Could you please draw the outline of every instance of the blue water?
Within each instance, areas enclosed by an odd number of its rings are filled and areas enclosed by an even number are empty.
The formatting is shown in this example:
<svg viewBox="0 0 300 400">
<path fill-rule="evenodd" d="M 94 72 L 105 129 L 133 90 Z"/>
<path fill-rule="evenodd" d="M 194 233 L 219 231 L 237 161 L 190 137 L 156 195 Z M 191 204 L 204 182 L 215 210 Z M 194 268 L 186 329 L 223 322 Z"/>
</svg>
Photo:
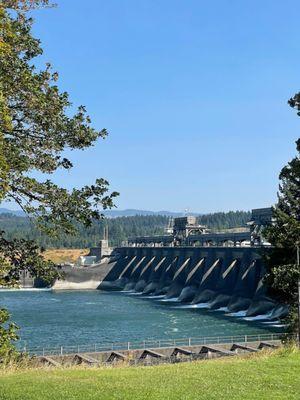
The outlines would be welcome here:
<svg viewBox="0 0 300 400">
<path fill-rule="evenodd" d="M 224 312 L 207 310 L 198 308 L 188 308 L 175 302 L 164 302 L 159 299 L 145 298 L 120 292 L 93 291 L 0 291 L 0 307 L 7 307 L 12 315 L 12 320 L 21 327 L 20 334 L 22 342 L 31 347 L 35 346 L 78 345 L 96 343 L 105 343 L 131 341 L 135 340 L 181 338 L 207 336 L 240 335 L 279 332 L 280 328 L 271 326 L 260 321 L 246 321 L 241 318 L 226 316 Z"/>
</svg>

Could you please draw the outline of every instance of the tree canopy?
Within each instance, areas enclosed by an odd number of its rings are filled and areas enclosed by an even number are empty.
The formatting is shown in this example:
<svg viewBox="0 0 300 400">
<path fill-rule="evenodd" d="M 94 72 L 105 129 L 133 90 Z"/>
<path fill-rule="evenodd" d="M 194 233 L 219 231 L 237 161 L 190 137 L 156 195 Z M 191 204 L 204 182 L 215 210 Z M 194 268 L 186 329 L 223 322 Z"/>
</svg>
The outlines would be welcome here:
<svg viewBox="0 0 300 400">
<path fill-rule="evenodd" d="M 47 248 L 85 248 L 92 247 L 98 244 L 103 237 L 104 227 L 108 227 L 109 237 L 109 242 L 111 246 L 118 246 L 130 237 L 159 235 L 164 234 L 169 222 L 169 217 L 162 215 L 140 215 L 110 218 L 97 221 L 95 220 L 90 227 L 86 228 L 80 224 L 76 224 L 77 233 L 73 235 L 62 234 L 58 237 L 53 237 L 42 233 L 37 229 L 33 225 L 26 217 L 3 213 L 0 216 L 0 225 L 5 232 L 5 237 L 10 240 L 14 238 L 33 240 L 42 247 Z M 215 230 L 239 227 L 245 227 L 247 222 L 251 219 L 251 213 L 242 211 L 221 212 L 209 214 L 203 214 L 197 218 L 199 224 L 204 225 L 211 229 Z"/>
<path fill-rule="evenodd" d="M 285 166 L 282 169 L 279 176 L 280 181 L 278 197 L 278 201 L 274 209 L 274 223 L 265 230 L 265 234 L 270 243 L 274 246 L 273 250 L 266 255 L 267 274 L 266 278 L 270 288 L 271 293 L 281 301 L 290 305 L 291 314 L 290 312 L 291 329 L 295 328 L 297 301 L 297 284 L 300 277 L 299 267 L 297 265 L 297 249 L 300 245 L 300 137 L 296 142 L 296 147 L 297 155 Z M 300 93 L 299 93 L 289 100 L 290 106 L 297 109 L 300 117 Z"/>
<path fill-rule="evenodd" d="M 101 177 L 92 185 L 70 191 L 57 185 L 50 178 L 40 181 L 33 177 L 33 172 L 40 172 L 49 176 L 59 169 L 70 170 L 73 163 L 63 155 L 66 149 L 84 149 L 94 145 L 97 139 L 107 137 L 106 129 L 96 130 L 91 125 L 91 121 L 84 106 L 79 106 L 76 112 L 70 116 L 72 109 L 68 94 L 60 91 L 57 85 L 58 75 L 48 63 L 44 69 L 37 69 L 34 64 L 34 59 L 42 54 L 41 42 L 31 34 L 33 20 L 25 15 L 29 7 L 48 4 L 48 1 L 4 1 L 0 7 L 0 130 L 0 147 L 1 151 L 0 168 L 0 200 L 13 200 L 28 214 L 35 217 L 35 221 L 47 232 L 62 231 L 68 233 L 74 233 L 74 220 L 79 221 L 86 226 L 90 226 L 92 219 L 101 219 L 101 208 L 113 207 L 113 199 L 118 193 L 108 193 L 108 182 Z M 11 6 L 15 10 L 8 10 Z"/>
<path fill-rule="evenodd" d="M 49 235 L 73 234 L 77 231 L 75 221 L 89 227 L 93 221 L 102 218 L 101 210 L 112 207 L 116 192 L 110 193 L 108 180 L 100 178 L 92 185 L 74 189 L 70 191 L 57 185 L 49 176 L 59 169 L 68 170 L 72 169 L 72 162 L 64 156 L 65 150 L 83 150 L 94 145 L 99 138 L 104 139 L 107 135 L 106 129 L 98 130 L 92 127 L 90 118 L 84 106 L 80 105 L 75 113 L 67 92 L 60 91 L 58 85 L 58 73 L 54 71 L 49 63 L 43 68 L 36 68 L 35 59 L 43 53 L 40 41 L 32 35 L 33 20 L 27 13 L 37 7 L 51 6 L 49 0 L 1 0 L 0 5 L 0 201 L 12 201 L 17 203 L 39 228 Z M 0 286 L 17 285 L 21 271 L 28 271 L 32 276 L 50 280 L 58 276 L 54 264 L 44 259 L 37 244 L 30 240 L 12 238 L 8 240 L 2 231 L 0 235 Z M 0 344 L 0 363 L 2 350 L 9 353 L 12 349 L 11 342 L 17 339 L 16 328 L 13 324 L 8 325 L 8 313 L 0 308 L 0 333 L 3 340 Z M 42 176 L 46 175 L 45 179 L 40 180 L 36 178 L 37 173 Z"/>
</svg>

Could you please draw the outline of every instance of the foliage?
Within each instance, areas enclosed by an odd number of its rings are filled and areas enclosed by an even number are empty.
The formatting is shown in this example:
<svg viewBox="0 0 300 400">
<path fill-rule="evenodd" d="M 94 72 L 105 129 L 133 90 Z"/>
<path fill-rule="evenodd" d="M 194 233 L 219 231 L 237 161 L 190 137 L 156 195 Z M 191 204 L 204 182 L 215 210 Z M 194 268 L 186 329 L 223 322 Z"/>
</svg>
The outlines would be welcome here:
<svg viewBox="0 0 300 400">
<path fill-rule="evenodd" d="M 168 224 L 169 218 L 162 215 L 158 215 L 123 217 L 111 218 L 93 222 L 90 228 L 86 228 L 78 223 L 76 227 L 78 233 L 74 235 L 61 234 L 59 238 L 48 236 L 39 232 L 26 218 L 9 214 L 0 214 L 0 228 L 5 231 L 7 239 L 16 238 L 24 238 L 34 240 L 41 246 L 47 248 L 86 248 L 94 246 L 98 244 L 99 240 L 103 238 L 104 226 L 108 227 L 110 246 L 117 246 L 130 237 L 138 236 L 157 235 L 164 233 L 164 229 Z M 231 212 L 225 213 L 217 213 L 202 215 L 198 218 L 200 224 L 204 224 L 213 229 L 221 229 L 239 227 L 245 226 L 246 222 L 250 220 L 250 213 L 241 211 Z"/>
<path fill-rule="evenodd" d="M 75 400 L 90 400 L 94 399 L 109 400 L 113 399 L 132 400 L 159 400 L 163 399 L 174 400 L 220 400 L 261 400 L 278 399 L 298 400 L 300 388 L 299 375 L 300 352 L 292 348 L 270 352 L 263 351 L 249 356 L 231 357 L 206 361 L 191 362 L 143 367 L 89 368 L 81 366 L 63 369 L 20 369 L 8 371 L 0 371 L 0 399 L 5 400 L 50 400 L 54 399 Z"/>
<path fill-rule="evenodd" d="M 57 185 L 48 177 L 59 169 L 70 170 L 73 166 L 71 161 L 64 156 L 66 150 L 83 150 L 93 145 L 97 139 L 107 137 L 106 129 L 98 130 L 94 129 L 84 106 L 79 106 L 72 116 L 72 105 L 66 92 L 61 92 L 57 86 L 58 76 L 49 63 L 41 70 L 34 65 L 35 58 L 42 54 L 41 42 L 32 35 L 33 19 L 28 17 L 28 12 L 35 8 L 49 5 L 49 0 L 1 0 L 0 5 L 0 201 L 6 200 L 16 202 L 26 214 L 32 217 L 35 224 L 47 234 L 57 236 L 60 232 L 71 234 L 76 232 L 75 220 L 85 226 L 90 226 L 93 220 L 102 218 L 100 208 L 111 208 L 117 192 L 109 193 L 108 182 L 101 177 L 92 185 L 70 191 Z M 30 240 L 6 237 L 0 233 L 0 286 L 10 286 L 17 285 L 21 273 L 25 272 L 48 281 L 58 276 L 54 264 L 43 258 L 37 245 Z M 16 338 L 14 324 L 7 325 L 8 313 L 1 311 L 0 327 L 4 342 L 0 342 L 0 351 L 5 351 Z M 43 180 L 39 180 L 35 177 L 37 173 L 49 176 Z"/>
<path fill-rule="evenodd" d="M 39 246 L 33 241 L 22 239 L 15 239 L 11 241 L 4 238 L 4 232 L 0 232 L 0 286 L 16 286 L 19 284 L 20 274 L 24 273 L 28 273 L 32 276 L 40 278 L 49 283 L 56 278 L 61 277 L 55 268 L 54 263 L 45 260 L 41 253 Z"/>
<path fill-rule="evenodd" d="M 84 149 L 93 145 L 98 138 L 104 138 L 108 135 L 105 129 L 98 131 L 91 126 L 91 121 L 84 106 L 80 106 L 74 116 L 69 116 L 71 103 L 66 92 L 60 92 L 57 84 L 58 76 L 57 72 L 53 72 L 50 64 L 40 71 L 33 64 L 35 58 L 43 53 L 39 41 L 31 35 L 32 21 L 20 8 L 46 3 L 39 1 L 3 1 L 0 10 L 1 27 L 0 32 L 0 127 L 2 152 L 0 190 L 2 199 L 15 201 L 26 213 L 35 217 L 35 221 L 48 233 L 59 231 L 74 233 L 74 219 L 88 227 L 92 220 L 101 218 L 99 207 L 105 208 L 113 206 L 113 199 L 118 193 L 108 194 L 108 182 L 100 177 L 93 185 L 70 191 L 60 187 L 49 179 L 38 181 L 30 172 L 35 171 L 50 175 L 58 169 L 72 169 L 72 162 L 62 155 L 66 149 Z M 7 5 L 19 6 L 15 13 L 8 12 Z"/>
<path fill-rule="evenodd" d="M 50 4 L 49 0 L 2 0 L 3 3 L 5 7 L 12 9 L 19 10 L 27 11 L 41 6 L 49 6 Z"/>
<path fill-rule="evenodd" d="M 273 295 L 277 296 L 280 301 L 290 305 L 290 310 L 289 323 L 291 330 L 295 330 L 297 324 L 295 324 L 296 318 L 294 314 L 296 309 L 297 299 L 298 295 L 297 290 L 297 284 L 300 277 L 300 273 L 299 268 L 296 264 L 297 254 L 297 246 L 300 246 L 300 139 L 296 140 L 297 154 L 281 171 L 279 176 L 280 182 L 279 188 L 278 201 L 274 209 L 274 223 L 265 230 L 265 235 L 268 240 L 275 248 L 265 256 L 266 260 L 267 272 L 266 280 Z M 300 110 L 300 94 L 296 94 L 289 102 L 290 105 Z"/>
<path fill-rule="evenodd" d="M 239 211 L 230 211 L 228 212 L 221 212 L 206 214 L 199 216 L 198 219 L 199 224 L 204 225 L 211 229 L 219 230 L 224 229 L 240 227 L 245 227 L 247 222 L 249 222 L 251 218 L 251 212 Z"/>
<path fill-rule="evenodd" d="M 0 309 L 0 365 L 6 364 L 13 358 L 14 360 L 17 356 L 17 353 L 12 343 L 18 340 L 17 332 L 18 328 L 14 323 L 9 323 L 9 315 L 8 311 L 4 309 Z"/>
</svg>

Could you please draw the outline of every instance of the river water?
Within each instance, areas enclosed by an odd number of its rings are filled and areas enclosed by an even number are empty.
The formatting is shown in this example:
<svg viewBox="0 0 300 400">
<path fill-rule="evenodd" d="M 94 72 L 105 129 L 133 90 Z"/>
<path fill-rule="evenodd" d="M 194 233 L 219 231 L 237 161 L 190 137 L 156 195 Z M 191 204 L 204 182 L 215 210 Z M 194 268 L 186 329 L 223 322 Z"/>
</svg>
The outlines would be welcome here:
<svg viewBox="0 0 300 400">
<path fill-rule="evenodd" d="M 241 317 L 226 315 L 226 311 L 209 311 L 204 309 L 181 305 L 175 301 L 167 302 L 157 299 L 119 292 L 89 291 L 53 291 L 15 290 L 13 291 L 0 291 L 0 307 L 8 308 L 12 316 L 12 320 L 20 326 L 21 346 L 25 343 L 29 347 L 84 345 L 95 343 L 105 343 L 152 339 L 170 339 L 206 336 L 224 336 L 280 332 L 281 328 L 277 325 L 273 326 L 260 320 L 247 321 Z"/>
</svg>

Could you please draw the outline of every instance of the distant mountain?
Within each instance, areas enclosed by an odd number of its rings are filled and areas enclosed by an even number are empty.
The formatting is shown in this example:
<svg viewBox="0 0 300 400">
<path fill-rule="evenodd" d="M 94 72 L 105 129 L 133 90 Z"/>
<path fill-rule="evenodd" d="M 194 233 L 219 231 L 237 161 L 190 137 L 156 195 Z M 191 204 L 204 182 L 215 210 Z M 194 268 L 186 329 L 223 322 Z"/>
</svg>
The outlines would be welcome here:
<svg viewBox="0 0 300 400">
<path fill-rule="evenodd" d="M 0 208 L 0 214 L 10 214 L 18 216 L 25 216 L 25 213 L 21 210 L 13 210 L 5 208 Z"/>
<path fill-rule="evenodd" d="M 103 213 L 106 216 L 112 218 L 122 217 L 141 216 L 152 216 L 150 215 L 158 216 L 179 217 L 184 215 L 184 213 L 167 211 L 164 210 L 160 211 L 141 210 L 135 209 L 129 209 L 121 210 L 117 209 L 113 209 L 111 210 L 104 210 Z M 0 214 L 10 214 L 18 216 L 25 216 L 25 213 L 21 210 L 13 210 L 6 208 L 0 208 Z M 199 215 L 201 214 L 193 213 L 193 215 Z"/>
<path fill-rule="evenodd" d="M 138 216 L 159 215 L 173 217 L 179 217 L 184 215 L 184 213 L 174 212 L 162 210 L 162 211 L 139 210 L 137 209 L 128 209 L 122 210 L 115 209 L 111 210 L 107 210 L 103 211 L 103 214 L 108 217 L 114 218 L 119 217 Z M 193 215 L 200 215 L 198 214 L 194 214 L 193 212 Z"/>
</svg>

